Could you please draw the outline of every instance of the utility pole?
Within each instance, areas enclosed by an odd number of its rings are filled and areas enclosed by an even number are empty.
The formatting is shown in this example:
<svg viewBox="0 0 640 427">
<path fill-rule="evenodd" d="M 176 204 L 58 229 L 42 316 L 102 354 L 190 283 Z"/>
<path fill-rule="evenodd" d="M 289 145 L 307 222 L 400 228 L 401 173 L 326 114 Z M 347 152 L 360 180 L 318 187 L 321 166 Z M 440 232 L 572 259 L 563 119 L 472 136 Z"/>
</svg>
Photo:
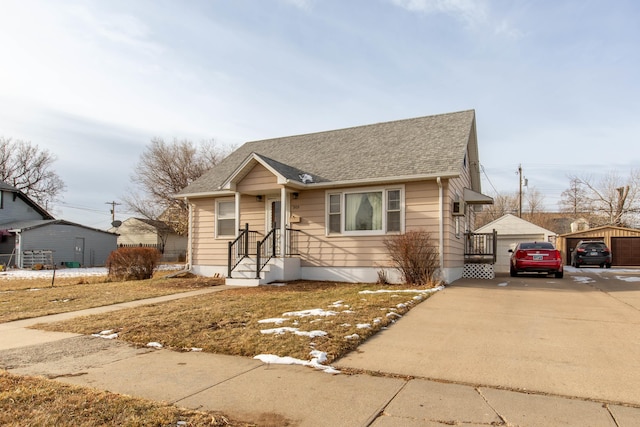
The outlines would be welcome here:
<svg viewBox="0 0 640 427">
<path fill-rule="evenodd" d="M 518 215 L 521 219 L 522 215 L 522 167 L 520 163 L 518 168 L 519 184 L 519 202 Z"/>
<path fill-rule="evenodd" d="M 117 205 L 121 205 L 121 203 L 118 203 L 114 201 L 110 201 L 112 202 L 105 202 L 105 204 L 107 204 L 111 205 L 111 209 L 110 212 L 112 216 L 112 224 L 115 220 L 115 206 Z"/>
</svg>

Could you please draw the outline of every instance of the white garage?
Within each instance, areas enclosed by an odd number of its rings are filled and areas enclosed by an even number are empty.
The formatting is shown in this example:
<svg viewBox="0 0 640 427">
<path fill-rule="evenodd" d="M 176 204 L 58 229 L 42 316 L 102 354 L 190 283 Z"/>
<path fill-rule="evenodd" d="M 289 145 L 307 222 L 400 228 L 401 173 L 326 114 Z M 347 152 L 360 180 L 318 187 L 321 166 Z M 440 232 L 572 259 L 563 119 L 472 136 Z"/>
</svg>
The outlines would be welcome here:
<svg viewBox="0 0 640 427">
<path fill-rule="evenodd" d="M 509 272 L 509 265 L 510 253 L 507 251 L 514 248 L 517 243 L 531 241 L 549 241 L 555 244 L 557 235 L 552 231 L 545 229 L 511 214 L 507 214 L 476 230 L 475 233 L 490 233 L 495 229 L 497 233 L 497 250 L 496 263 L 493 270 L 497 273 L 505 273 Z"/>
</svg>

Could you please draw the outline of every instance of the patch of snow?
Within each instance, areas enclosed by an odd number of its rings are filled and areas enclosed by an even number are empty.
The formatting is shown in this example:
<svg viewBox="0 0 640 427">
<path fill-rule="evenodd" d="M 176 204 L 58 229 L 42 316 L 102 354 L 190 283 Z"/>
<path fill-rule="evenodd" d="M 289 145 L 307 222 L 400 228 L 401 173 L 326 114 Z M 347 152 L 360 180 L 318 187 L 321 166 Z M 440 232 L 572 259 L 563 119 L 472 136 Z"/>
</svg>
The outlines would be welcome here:
<svg viewBox="0 0 640 427">
<path fill-rule="evenodd" d="M 630 277 L 620 276 L 616 276 L 616 279 L 628 282 L 636 282 L 640 281 L 640 277 Z"/>
<path fill-rule="evenodd" d="M 595 280 L 585 276 L 572 276 L 573 280 L 577 282 L 586 284 L 588 283 L 595 282 Z"/>
<path fill-rule="evenodd" d="M 406 308 L 406 305 L 402 303 L 399 304 L 398 303 L 396 307 L 399 309 Z"/>
<path fill-rule="evenodd" d="M 371 328 L 371 324 L 367 323 L 362 323 L 364 324 L 357 324 L 356 327 L 358 329 L 369 329 Z"/>
<path fill-rule="evenodd" d="M 354 334 L 346 336 L 345 335 L 345 339 L 350 340 L 354 339 L 358 339 L 361 337 L 358 334 L 354 333 Z"/>
<path fill-rule="evenodd" d="M 496 286 L 505 287 L 509 284 L 506 282 L 502 282 L 504 283 L 500 283 Z"/>
<path fill-rule="evenodd" d="M 289 319 L 279 318 L 269 318 L 267 319 L 263 319 L 258 321 L 259 324 L 268 323 L 273 323 L 278 325 L 281 324 L 287 320 Z"/>
<path fill-rule="evenodd" d="M 118 333 L 113 333 L 113 331 L 111 330 L 105 330 L 96 334 L 92 334 L 91 336 L 105 339 L 115 339 L 118 337 Z"/>
<path fill-rule="evenodd" d="M 321 316 L 334 316 L 338 314 L 337 312 L 324 310 L 324 309 L 317 308 L 315 309 L 310 309 L 298 311 L 290 312 L 283 313 L 282 315 L 288 317 L 298 317 Z"/>
<path fill-rule="evenodd" d="M 163 347 L 164 346 L 160 343 L 156 342 L 148 342 L 146 346 L 148 347 L 157 348 L 159 349 Z"/>
<path fill-rule="evenodd" d="M 404 317 L 401 314 L 397 313 L 392 311 L 392 312 L 387 313 L 386 317 L 394 317 L 399 318 Z"/>
<path fill-rule="evenodd" d="M 365 290 L 358 292 L 361 294 L 367 294 L 390 293 L 394 294 L 399 293 L 413 293 L 424 294 L 433 293 L 444 289 L 442 285 L 434 288 L 424 289 L 414 289 L 396 290 L 398 289 L 390 290 L 383 290 L 385 289 L 373 291 L 369 290 Z"/>
<path fill-rule="evenodd" d="M 194 352 L 201 352 L 204 350 L 201 348 L 193 347 L 189 349 L 189 351 Z"/>
<path fill-rule="evenodd" d="M 321 370 L 326 373 L 334 374 L 338 374 L 341 372 L 330 366 L 323 365 L 318 361 L 323 357 L 315 351 L 312 351 L 311 354 L 316 356 L 311 361 L 307 361 L 287 356 L 286 357 L 282 357 L 271 354 L 261 354 L 254 357 L 256 359 L 268 364 L 300 365 L 305 366 L 309 366 Z M 326 362 L 326 353 L 324 359 Z"/>
<path fill-rule="evenodd" d="M 263 334 L 271 334 L 280 335 L 284 334 L 288 332 L 301 336 L 307 336 L 312 338 L 316 337 L 325 336 L 328 334 L 324 331 L 317 330 L 311 331 L 300 331 L 299 328 L 287 327 L 283 327 L 279 328 L 267 329 L 259 331 Z"/>
</svg>

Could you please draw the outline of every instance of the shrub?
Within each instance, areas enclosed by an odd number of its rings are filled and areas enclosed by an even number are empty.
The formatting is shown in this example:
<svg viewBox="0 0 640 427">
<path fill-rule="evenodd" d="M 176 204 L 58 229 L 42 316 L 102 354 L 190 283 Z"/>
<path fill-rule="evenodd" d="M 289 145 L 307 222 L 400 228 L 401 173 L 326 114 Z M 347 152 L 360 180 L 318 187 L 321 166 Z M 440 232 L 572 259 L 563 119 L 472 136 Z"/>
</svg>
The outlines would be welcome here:
<svg viewBox="0 0 640 427">
<path fill-rule="evenodd" d="M 399 270 L 405 283 L 410 284 L 435 286 L 434 275 L 439 268 L 439 254 L 437 245 L 431 237 L 430 233 L 423 231 L 409 231 L 407 233 L 390 237 L 383 241 L 388 251 L 395 268 Z"/>
<path fill-rule="evenodd" d="M 159 262 L 161 255 L 158 249 L 141 247 L 136 247 L 132 248 L 120 248 L 112 252 L 107 259 L 108 277 L 113 280 L 141 280 L 151 278 Z"/>
</svg>

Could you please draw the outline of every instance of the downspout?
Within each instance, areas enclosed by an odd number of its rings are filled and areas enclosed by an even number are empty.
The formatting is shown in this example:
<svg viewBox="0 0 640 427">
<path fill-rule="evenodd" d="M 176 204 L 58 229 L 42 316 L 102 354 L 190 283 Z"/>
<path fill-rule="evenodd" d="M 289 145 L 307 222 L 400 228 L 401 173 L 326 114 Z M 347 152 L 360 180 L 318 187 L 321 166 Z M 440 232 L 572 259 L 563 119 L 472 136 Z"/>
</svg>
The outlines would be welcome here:
<svg viewBox="0 0 640 427">
<path fill-rule="evenodd" d="M 440 275 L 444 281 L 444 211 L 444 204 L 443 187 L 441 177 L 437 177 L 436 181 L 438 185 L 439 203 L 439 228 L 438 226 L 439 234 L 439 255 Z"/>
<path fill-rule="evenodd" d="M 185 198 L 184 200 L 188 207 L 188 217 L 187 240 L 187 246 L 186 261 L 185 266 L 183 269 L 165 276 L 165 278 L 171 278 L 179 275 L 185 273 L 190 273 L 192 268 L 192 245 L 193 241 L 192 224 L 192 204 L 188 202 L 188 198 Z"/>
</svg>

